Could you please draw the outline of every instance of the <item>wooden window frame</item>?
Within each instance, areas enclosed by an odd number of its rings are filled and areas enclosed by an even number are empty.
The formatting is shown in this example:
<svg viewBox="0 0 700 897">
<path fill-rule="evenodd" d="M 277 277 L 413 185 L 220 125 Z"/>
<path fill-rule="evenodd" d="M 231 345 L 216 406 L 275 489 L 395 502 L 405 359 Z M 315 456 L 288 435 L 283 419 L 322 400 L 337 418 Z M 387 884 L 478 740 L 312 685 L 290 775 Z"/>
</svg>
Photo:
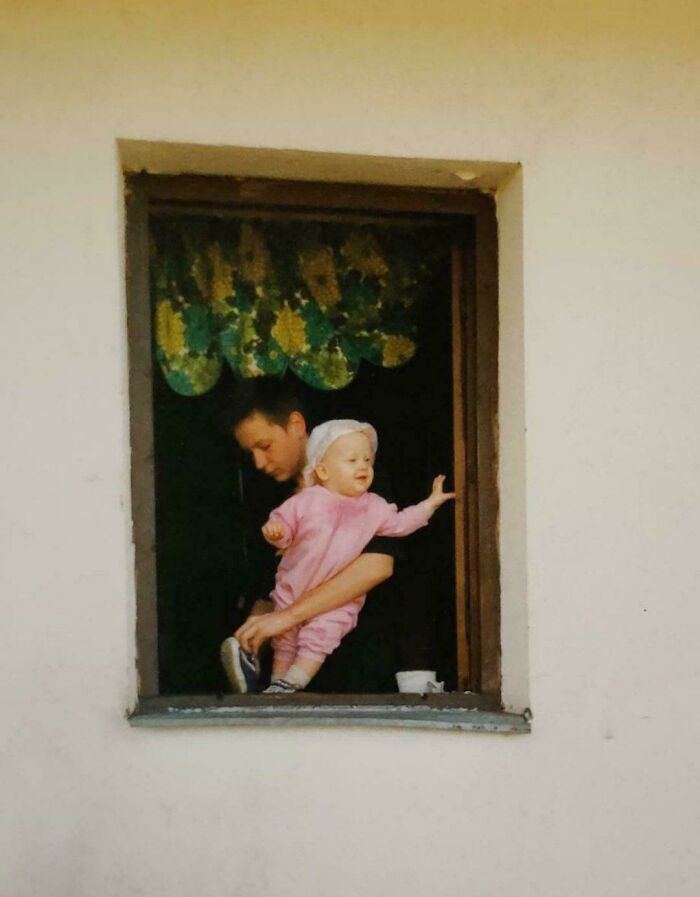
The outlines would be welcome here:
<svg viewBox="0 0 700 897">
<path fill-rule="evenodd" d="M 494 197 L 475 191 L 191 175 L 154 175 L 145 173 L 126 174 L 126 273 L 128 325 L 132 511 L 135 555 L 138 706 L 132 719 L 138 723 L 165 710 L 185 718 L 196 709 L 202 722 L 226 711 L 246 722 L 270 718 L 270 707 L 277 708 L 272 719 L 294 718 L 298 721 L 339 718 L 372 719 L 375 711 L 386 719 L 422 719 L 421 713 L 449 720 L 452 710 L 500 711 L 501 705 L 499 514 L 498 485 L 498 243 Z M 455 487 L 463 499 L 455 503 L 457 630 L 458 691 L 422 697 L 406 695 L 182 696 L 158 696 L 154 457 L 153 452 L 153 374 L 151 305 L 149 291 L 149 213 L 167 210 L 225 214 L 227 210 L 269 214 L 275 211 L 376 217 L 420 214 L 454 219 L 464 237 L 452 243 L 452 303 L 455 460 Z"/>
</svg>

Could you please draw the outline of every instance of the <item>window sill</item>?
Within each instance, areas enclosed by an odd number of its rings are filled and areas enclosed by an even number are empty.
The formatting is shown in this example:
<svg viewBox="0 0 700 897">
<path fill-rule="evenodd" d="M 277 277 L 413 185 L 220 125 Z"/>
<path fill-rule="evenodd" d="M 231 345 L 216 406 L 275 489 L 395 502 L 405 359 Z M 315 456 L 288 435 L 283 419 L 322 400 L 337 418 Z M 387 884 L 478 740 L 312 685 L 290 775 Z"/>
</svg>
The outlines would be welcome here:
<svg viewBox="0 0 700 897">
<path fill-rule="evenodd" d="M 512 734 L 530 732 L 530 715 L 504 712 L 479 695 L 453 693 L 422 697 L 415 695 L 318 695 L 308 694 L 289 696 L 168 696 L 144 698 L 129 716 L 131 726 L 153 728 L 207 726 L 355 726 L 442 729 Z"/>
</svg>

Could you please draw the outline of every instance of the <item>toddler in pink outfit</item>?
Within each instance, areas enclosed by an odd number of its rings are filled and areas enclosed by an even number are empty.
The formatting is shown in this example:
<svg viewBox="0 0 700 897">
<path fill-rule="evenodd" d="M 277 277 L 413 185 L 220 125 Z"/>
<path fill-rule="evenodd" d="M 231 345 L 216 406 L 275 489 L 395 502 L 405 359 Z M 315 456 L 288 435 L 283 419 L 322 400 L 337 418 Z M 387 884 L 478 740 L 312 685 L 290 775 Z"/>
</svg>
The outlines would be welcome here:
<svg viewBox="0 0 700 897">
<path fill-rule="evenodd" d="M 307 463 L 303 473 L 304 488 L 272 512 L 262 531 L 267 542 L 283 550 L 271 596 L 277 608 L 286 608 L 308 591 L 335 575 L 359 555 L 374 536 L 407 536 L 426 524 L 436 509 L 455 495 L 443 492 L 444 476 L 436 476 L 430 497 L 401 511 L 369 490 L 374 476 L 373 465 L 378 443 L 376 431 L 371 425 L 352 420 L 333 420 L 316 427 L 310 435 L 307 446 Z M 366 596 L 362 596 L 337 609 L 321 614 L 273 639 L 274 658 L 271 684 L 267 693 L 293 692 L 304 688 L 347 633 L 354 629 Z"/>
</svg>

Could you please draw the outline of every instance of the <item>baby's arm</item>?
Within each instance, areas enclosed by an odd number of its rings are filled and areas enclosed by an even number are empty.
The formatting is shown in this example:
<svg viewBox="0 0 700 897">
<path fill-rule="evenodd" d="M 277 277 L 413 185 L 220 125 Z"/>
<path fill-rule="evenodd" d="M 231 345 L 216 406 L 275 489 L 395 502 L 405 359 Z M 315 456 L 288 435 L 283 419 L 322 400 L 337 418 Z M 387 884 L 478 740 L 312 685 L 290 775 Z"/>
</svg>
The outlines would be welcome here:
<svg viewBox="0 0 700 897">
<path fill-rule="evenodd" d="M 428 523 L 433 514 L 441 505 L 455 497 L 455 493 L 445 493 L 443 490 L 445 475 L 439 475 L 433 482 L 431 494 L 428 498 L 416 505 L 410 506 L 398 512 L 396 505 L 385 503 L 386 516 L 377 531 L 378 535 L 399 537 L 409 535 Z"/>
<path fill-rule="evenodd" d="M 457 496 L 455 492 L 446 493 L 443 489 L 445 480 L 445 475 L 438 475 L 434 480 L 432 486 L 431 495 L 424 501 L 428 505 L 430 517 L 432 516 L 438 508 L 448 501 L 453 499 Z"/>
<path fill-rule="evenodd" d="M 298 525 L 298 506 L 301 493 L 293 496 L 270 513 L 268 520 L 262 528 L 262 534 L 268 543 L 280 549 L 285 549 L 289 547 L 296 536 Z"/>
<path fill-rule="evenodd" d="M 292 540 L 292 536 L 289 528 L 282 520 L 277 518 L 273 513 L 268 520 L 262 527 L 262 533 L 267 542 L 274 546 L 282 549 L 288 547 Z"/>
</svg>

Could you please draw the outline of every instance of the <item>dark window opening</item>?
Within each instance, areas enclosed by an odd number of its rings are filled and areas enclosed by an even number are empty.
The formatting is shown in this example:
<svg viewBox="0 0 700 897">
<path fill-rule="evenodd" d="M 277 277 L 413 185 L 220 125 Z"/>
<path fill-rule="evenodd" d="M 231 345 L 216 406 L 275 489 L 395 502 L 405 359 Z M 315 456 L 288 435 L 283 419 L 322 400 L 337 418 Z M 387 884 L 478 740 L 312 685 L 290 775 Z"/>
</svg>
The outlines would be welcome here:
<svg viewBox="0 0 700 897">
<path fill-rule="evenodd" d="M 422 304 L 417 318 L 418 352 L 404 365 L 389 370 L 363 361 L 353 381 L 340 390 L 321 391 L 298 381 L 310 413 L 310 425 L 336 416 L 372 421 L 380 434 L 379 462 L 390 475 L 393 500 L 401 507 L 426 497 L 434 475 L 444 472 L 460 494 L 456 511 L 448 504 L 434 516 L 428 528 L 400 541 L 408 560 L 397 562 L 394 578 L 369 596 L 356 631 L 347 637 L 308 689 L 319 695 L 396 693 L 395 672 L 402 669 L 434 669 L 448 692 L 483 694 L 492 707 L 500 701 L 496 469 L 495 448 L 497 323 L 495 281 L 495 218 L 490 197 L 457 192 L 259 182 L 246 193 L 245 182 L 213 178 L 177 178 L 142 175 L 130 178 L 128 227 L 134 516 L 137 569 L 138 637 L 141 696 L 216 695 L 229 691 L 218 657 L 219 643 L 243 621 L 238 598 L 246 589 L 252 563 L 241 523 L 241 500 L 251 473 L 220 426 L 220 410 L 237 381 L 226 365 L 216 385 L 201 396 L 181 396 L 172 390 L 153 359 L 148 260 L 149 227 L 156 216 L 235 214 L 243 206 L 249 215 L 258 211 L 326 216 L 331 208 L 343 216 L 401 217 L 403 224 L 441 218 L 442 256 L 429 301 Z"/>
</svg>

